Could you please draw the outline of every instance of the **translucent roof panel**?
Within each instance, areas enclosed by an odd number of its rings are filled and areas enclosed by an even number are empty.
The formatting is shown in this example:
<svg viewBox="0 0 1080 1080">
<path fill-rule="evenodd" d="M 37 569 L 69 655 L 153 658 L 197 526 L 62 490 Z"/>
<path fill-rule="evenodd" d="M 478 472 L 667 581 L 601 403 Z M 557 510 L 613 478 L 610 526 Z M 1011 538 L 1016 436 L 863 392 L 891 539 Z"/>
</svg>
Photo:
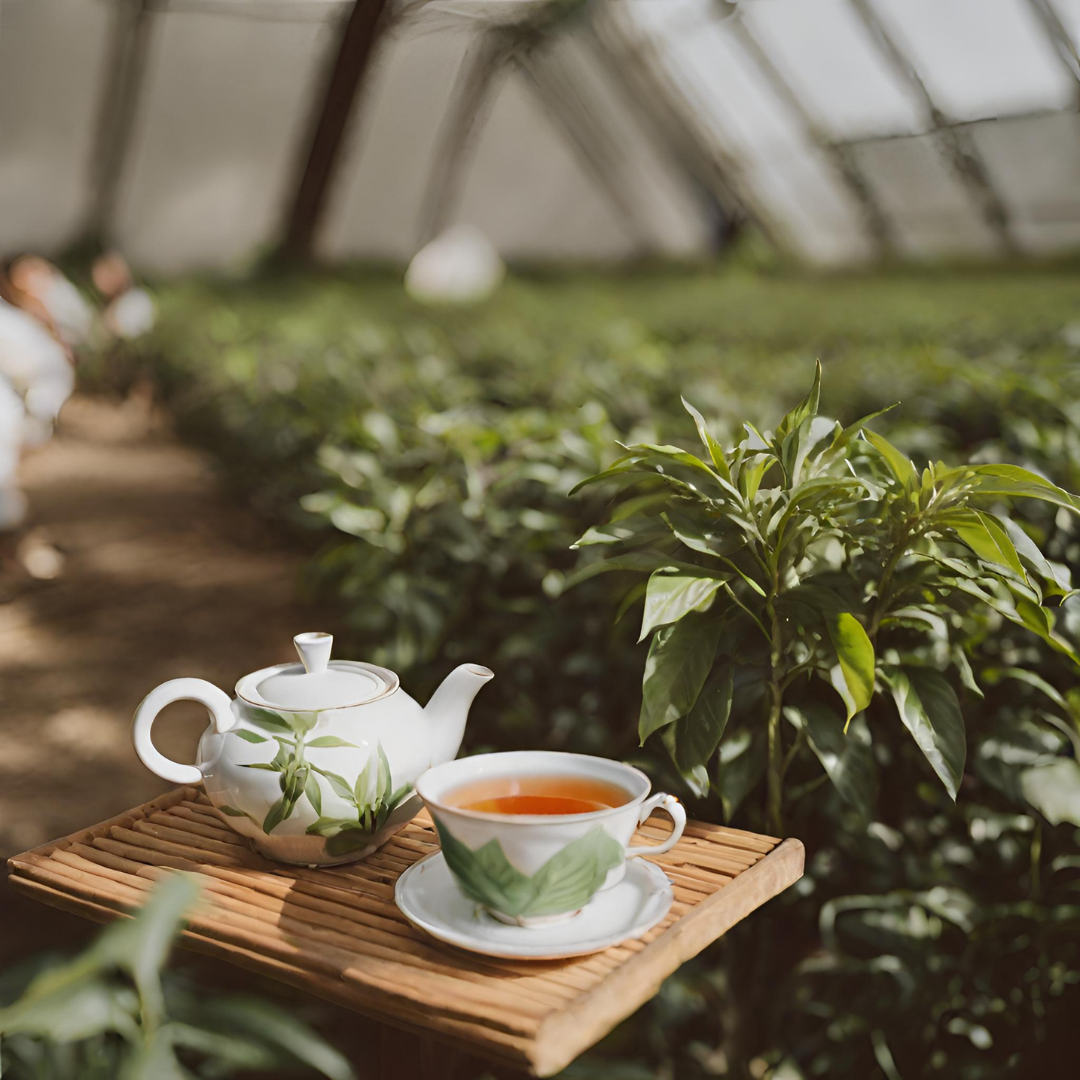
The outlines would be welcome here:
<svg viewBox="0 0 1080 1080">
<path fill-rule="evenodd" d="M 956 254 L 973 255 L 993 255 L 998 249 L 998 243 L 975 203 L 966 192 L 943 150 L 940 135 L 923 135 L 864 141 L 854 146 L 852 152 L 864 176 L 887 215 L 900 254 L 915 257 Z"/>
<path fill-rule="evenodd" d="M 924 112 L 916 95 L 882 61 L 881 51 L 849 0 L 816 0 L 811 5 L 798 0 L 776 0 L 772 2 L 746 5 L 740 10 L 749 28 L 802 99 L 815 121 L 834 139 L 917 131 L 924 127 Z"/>
<path fill-rule="evenodd" d="M 481 228 L 507 255 L 527 258 L 624 256 L 636 251 L 686 255 L 710 249 L 709 223 L 692 183 L 654 144 L 613 78 L 592 37 L 571 27 L 499 67 L 483 49 L 490 26 L 482 17 L 491 7 L 442 3 L 397 26 L 381 43 L 370 80 L 353 122 L 339 184 L 320 234 L 320 250 L 332 258 L 372 254 L 408 259 L 427 238 L 424 234 L 444 171 L 450 169 L 446 226 L 454 218 Z M 455 103 L 467 81 L 484 87 L 469 130 L 457 130 Z M 448 159 L 457 153 L 460 164 L 455 168 Z"/>
<path fill-rule="evenodd" d="M 1054 115 L 979 123 L 972 130 L 975 142 L 992 172 L 1010 214 L 1010 227 L 1018 243 L 1025 249 L 1046 254 L 1080 247 L 1080 115 L 1060 113 Z M 1031 161 L 1038 161 L 1038 168 L 1030 168 Z"/>
<path fill-rule="evenodd" d="M 640 29 L 658 43 L 670 77 L 681 87 L 688 107 L 698 113 L 713 138 L 723 147 L 742 194 L 776 237 L 814 261 L 830 263 L 864 258 L 869 252 L 856 207 L 833 169 L 802 123 L 770 85 L 711 0 L 674 0 L 664 6 L 648 0 L 631 0 L 624 7 L 639 23 Z"/>
<path fill-rule="evenodd" d="M 1066 32 L 1074 43 L 1080 42 L 1080 0 L 1051 0 L 1051 5 L 1062 24 Z"/>
<path fill-rule="evenodd" d="M 25 248 L 52 250 L 71 242 L 84 228 L 90 190 L 90 169 L 97 119 L 104 54 L 112 19 L 108 5 L 67 0 L 5 0 L 0 15 L 0 249 L 9 254 Z"/>
<path fill-rule="evenodd" d="M 119 244 L 141 265 L 164 271 L 234 263 L 249 257 L 278 235 L 305 138 L 304 126 L 312 115 L 313 99 L 333 42 L 328 21 L 319 19 L 300 22 L 246 17 L 237 4 L 235 10 L 204 12 L 195 8 L 151 16 L 151 41 L 147 71 L 124 176 L 115 230 Z"/>
<path fill-rule="evenodd" d="M 546 48 L 529 52 L 525 68 L 534 79 L 539 100 L 564 119 L 563 129 L 569 134 L 577 117 L 578 143 L 588 143 L 600 163 L 606 164 L 607 180 L 636 223 L 649 252 L 683 255 L 706 249 L 710 243 L 699 199 L 685 174 L 658 146 L 620 80 L 617 65 L 605 61 L 606 54 L 590 33 L 574 28 L 552 41 Z"/>
<path fill-rule="evenodd" d="M 322 257 L 407 260 L 436 232 L 460 219 L 481 229 L 508 257 L 611 259 L 643 254 L 696 256 L 716 250 L 720 222 L 747 216 L 795 257 L 826 265 L 854 264 L 884 254 L 918 257 L 1067 249 L 1079 243 L 1077 109 L 1080 102 L 1080 0 L 608 0 L 582 5 L 533 0 L 389 0 L 325 190 L 313 249 Z M 142 75 L 123 97 L 108 98 L 126 25 L 119 0 L 0 0 L 0 256 L 23 248 L 54 254 L 87 235 L 106 132 L 130 109 L 133 119 L 104 207 L 115 208 L 105 230 L 143 268 L 169 272 L 201 267 L 241 268 L 280 240 L 322 109 L 353 0 L 157 0 L 143 7 L 146 33 L 128 38 Z"/>
<path fill-rule="evenodd" d="M 376 258 L 410 259 L 422 242 L 420 231 L 424 200 L 440 149 L 439 134 L 453 96 L 456 76 L 467 54 L 479 44 L 480 33 L 471 24 L 429 33 L 414 23 L 394 29 L 380 44 L 366 88 L 354 114 L 339 171 L 340 180 L 331 197 L 320 231 L 319 250 L 331 258 L 340 259 L 361 254 Z"/>
<path fill-rule="evenodd" d="M 1075 83 L 1059 60 L 1053 46 L 1026 0 L 979 0 L 975 3 L 946 0 L 906 0 L 902 3 L 872 0 L 874 8 L 914 65 L 938 107 L 951 119 L 968 120 L 1068 107 L 1075 101 Z"/>
<path fill-rule="evenodd" d="M 477 143 L 456 208 L 455 220 L 481 228 L 500 251 L 511 257 L 580 257 L 619 258 L 639 253 L 643 245 L 633 223 L 616 207 L 581 165 L 564 137 L 554 126 L 521 72 L 510 72 L 506 78 Z"/>
</svg>

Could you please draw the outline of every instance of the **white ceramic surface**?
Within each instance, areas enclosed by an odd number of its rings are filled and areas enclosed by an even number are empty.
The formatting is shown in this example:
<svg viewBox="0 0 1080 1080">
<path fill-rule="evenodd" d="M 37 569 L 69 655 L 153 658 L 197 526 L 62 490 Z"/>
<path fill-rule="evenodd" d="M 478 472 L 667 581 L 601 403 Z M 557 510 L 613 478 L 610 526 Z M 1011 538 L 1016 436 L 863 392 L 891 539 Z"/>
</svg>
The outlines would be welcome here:
<svg viewBox="0 0 1080 1080">
<path fill-rule="evenodd" d="M 661 792 L 649 797 L 650 780 L 642 771 L 620 762 L 592 756 L 552 751 L 515 751 L 472 756 L 433 767 L 415 785 L 435 823 L 450 867 L 467 892 L 496 916 L 529 927 L 546 926 L 554 920 L 571 917 L 599 890 L 615 887 L 627 871 L 628 860 L 643 855 L 664 853 L 678 842 L 686 823 L 685 811 L 676 798 Z M 624 790 L 630 798 L 624 804 L 599 811 L 561 815 L 512 815 L 463 809 L 452 804 L 454 791 L 483 779 L 546 776 L 600 780 Z M 673 818 L 674 830 L 668 838 L 656 845 L 630 846 L 630 841 L 638 825 L 659 808 Z"/>
<path fill-rule="evenodd" d="M 246 837 L 268 858 L 308 865 L 325 865 L 356 860 L 373 851 L 416 814 L 422 803 L 411 791 L 418 777 L 434 764 L 453 759 L 459 747 L 474 694 L 493 676 L 489 669 L 471 664 L 461 665 L 443 681 L 424 709 L 399 687 L 397 675 L 387 669 L 355 661 L 330 661 L 331 635 L 303 634 L 294 639 L 302 663 L 277 665 L 245 676 L 237 683 L 235 700 L 205 679 L 174 679 L 154 689 L 140 705 L 133 720 L 132 737 L 139 758 L 154 773 L 177 784 L 201 784 L 226 823 Z M 170 761 L 154 747 L 150 733 L 158 712 L 176 700 L 196 700 L 208 708 L 212 721 L 201 739 L 194 765 Z"/>
<path fill-rule="evenodd" d="M 674 901 L 670 882 L 658 866 L 641 860 L 630 865 L 619 884 L 596 894 L 589 904 L 571 919 L 540 927 L 525 927 L 498 922 L 459 890 L 441 852 L 436 852 L 410 867 L 399 877 L 395 890 L 395 901 L 407 919 L 439 940 L 476 953 L 508 959 L 550 960 L 590 954 L 643 935 L 665 917 Z"/>
</svg>

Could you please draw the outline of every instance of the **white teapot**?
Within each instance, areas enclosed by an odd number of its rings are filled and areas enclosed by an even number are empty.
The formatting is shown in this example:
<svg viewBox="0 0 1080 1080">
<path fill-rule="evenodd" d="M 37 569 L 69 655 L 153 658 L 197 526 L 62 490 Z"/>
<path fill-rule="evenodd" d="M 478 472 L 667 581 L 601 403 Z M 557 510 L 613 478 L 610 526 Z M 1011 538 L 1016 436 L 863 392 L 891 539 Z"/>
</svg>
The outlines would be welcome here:
<svg viewBox="0 0 1080 1080">
<path fill-rule="evenodd" d="M 277 665 L 243 676 L 236 685 L 236 700 L 208 681 L 192 678 L 173 679 L 157 687 L 138 705 L 131 734 L 139 759 L 154 773 L 177 784 L 201 784 L 222 818 L 269 858 L 291 863 L 323 865 L 353 861 L 371 853 L 416 815 L 422 804 L 413 791 L 415 780 L 430 767 L 456 757 L 473 697 L 494 674 L 488 668 L 466 663 L 450 673 L 423 709 L 399 687 L 398 675 L 388 669 L 357 661 L 330 660 L 333 637 L 324 633 L 304 633 L 293 638 L 302 663 Z M 151 725 L 163 707 L 177 700 L 195 700 L 210 709 L 211 723 L 200 740 L 195 765 L 173 762 L 153 747 Z"/>
</svg>

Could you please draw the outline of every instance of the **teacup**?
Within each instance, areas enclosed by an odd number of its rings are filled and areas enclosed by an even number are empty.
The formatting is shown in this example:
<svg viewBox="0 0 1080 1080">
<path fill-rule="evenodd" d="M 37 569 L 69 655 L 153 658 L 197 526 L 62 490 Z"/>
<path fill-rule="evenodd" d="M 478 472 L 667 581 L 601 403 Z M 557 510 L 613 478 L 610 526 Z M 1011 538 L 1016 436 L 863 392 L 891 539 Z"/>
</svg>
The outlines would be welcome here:
<svg viewBox="0 0 1080 1080">
<path fill-rule="evenodd" d="M 608 759 L 562 752 L 520 751 L 479 755 L 436 765 L 422 775 L 415 785 L 436 825 L 447 864 L 462 891 L 500 921 L 527 927 L 546 925 L 573 917 L 600 890 L 614 886 L 625 876 L 627 858 L 663 853 L 675 845 L 685 829 L 686 813 L 676 797 L 660 792 L 649 797 L 650 779 L 636 768 Z M 505 813 L 465 808 L 454 803 L 461 792 L 483 781 L 527 780 L 534 782 L 539 778 L 588 781 L 613 787 L 626 797 L 624 802 L 585 812 L 551 814 Z M 660 844 L 634 847 L 628 845 L 636 829 L 656 808 L 668 813 L 674 822 L 674 832 Z"/>
</svg>

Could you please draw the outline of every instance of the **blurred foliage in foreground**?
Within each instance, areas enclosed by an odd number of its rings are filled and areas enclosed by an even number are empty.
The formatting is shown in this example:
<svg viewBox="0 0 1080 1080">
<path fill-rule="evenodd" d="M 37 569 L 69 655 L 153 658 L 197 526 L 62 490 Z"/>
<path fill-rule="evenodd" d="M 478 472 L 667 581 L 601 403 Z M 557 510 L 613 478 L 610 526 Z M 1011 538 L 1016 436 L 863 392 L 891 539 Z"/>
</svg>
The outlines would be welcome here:
<svg viewBox="0 0 1080 1080">
<path fill-rule="evenodd" d="M 168 399 L 186 436 L 214 450 L 230 480 L 259 510 L 309 535 L 313 583 L 339 596 L 357 654 L 395 666 L 422 695 L 459 659 L 479 658 L 499 673 L 467 733 L 471 749 L 542 745 L 634 758 L 666 786 L 681 784 L 661 748 L 635 746 L 645 648 L 636 644 L 638 616 L 618 607 L 631 581 L 614 572 L 565 589 L 578 563 L 570 544 L 611 512 L 603 491 L 567 498 L 570 487 L 611 463 L 623 441 L 694 445 L 695 433 L 679 397 L 694 401 L 725 446 L 746 420 L 768 427 L 800 397 L 815 356 L 825 363 L 830 412 L 845 423 L 899 399 L 880 429 L 914 459 L 1014 461 L 1074 491 L 1080 484 L 1080 275 L 1071 270 L 929 272 L 826 279 L 732 270 L 510 280 L 492 301 L 472 310 L 426 310 L 408 301 L 396 279 L 375 274 L 269 277 L 249 283 L 190 281 L 160 291 L 161 325 L 151 339 L 92 361 L 93 378 L 118 384 L 149 373 Z M 863 815 L 825 787 L 800 800 L 785 824 L 809 849 L 807 878 L 669 981 L 655 1004 L 573 1069 L 574 1076 L 815 1076 L 983 1078 L 1030 1075 L 1062 1054 L 1080 973 L 1076 791 L 1065 790 L 1050 817 L 1028 803 L 1018 777 L 1062 748 L 1042 719 L 1048 713 L 1075 735 L 1080 707 L 1071 663 L 1021 629 L 991 620 L 970 654 L 985 699 L 957 685 L 967 730 L 979 734 L 953 803 L 909 736 L 873 740 L 878 784 Z M 1065 514 L 1025 509 L 1025 526 L 1054 561 L 1080 571 L 1080 537 Z M 764 790 L 760 781 L 733 810 L 735 825 L 763 828 Z M 714 793 L 692 805 L 699 816 L 723 817 L 720 799 Z M 1004 676 L 1014 668 L 1036 673 L 1040 684 Z"/>
<path fill-rule="evenodd" d="M 253 1071 L 311 1069 L 332 1080 L 355 1080 L 355 1074 L 346 1060 L 301 1021 L 262 1000 L 241 996 L 207 995 L 172 978 L 163 984 L 162 969 L 185 913 L 197 899 L 199 885 L 193 876 L 179 873 L 165 880 L 135 917 L 108 926 L 88 949 L 72 960 L 46 958 L 6 973 L 0 983 L 0 1072 L 13 1080 L 192 1080 L 196 1078 L 222 1078 Z"/>
</svg>

